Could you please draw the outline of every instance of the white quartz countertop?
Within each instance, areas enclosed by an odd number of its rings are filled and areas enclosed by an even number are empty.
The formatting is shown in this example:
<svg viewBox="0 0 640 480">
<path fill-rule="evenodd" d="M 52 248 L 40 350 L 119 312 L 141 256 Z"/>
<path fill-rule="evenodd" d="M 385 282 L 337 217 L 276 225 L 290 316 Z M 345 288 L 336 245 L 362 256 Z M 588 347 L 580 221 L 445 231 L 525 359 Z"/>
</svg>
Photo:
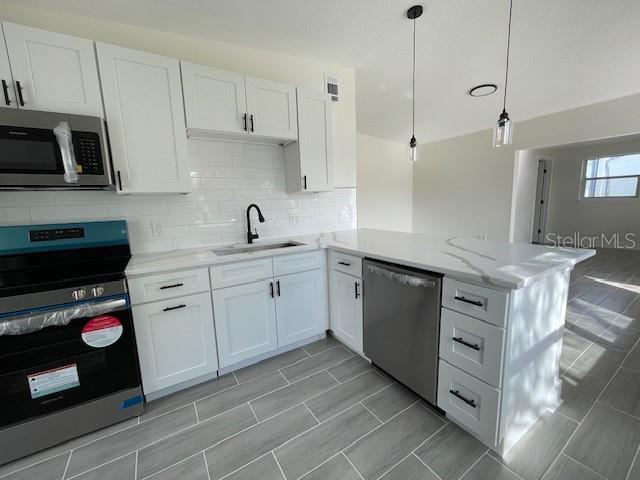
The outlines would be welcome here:
<svg viewBox="0 0 640 480">
<path fill-rule="evenodd" d="M 595 250 L 550 247 L 520 243 L 509 243 L 457 237 L 440 238 L 422 234 L 407 233 L 368 229 L 357 229 L 344 231 L 287 238 L 300 246 L 219 256 L 213 253 L 212 248 L 193 250 L 181 250 L 155 254 L 133 256 L 125 272 L 130 277 L 186 268 L 219 264 L 311 250 L 321 248 L 329 248 L 368 257 L 441 273 L 452 278 L 510 289 L 523 288 L 537 279 L 560 269 L 567 268 L 596 254 Z M 276 241 L 266 241 L 262 243 L 273 243 Z"/>
</svg>

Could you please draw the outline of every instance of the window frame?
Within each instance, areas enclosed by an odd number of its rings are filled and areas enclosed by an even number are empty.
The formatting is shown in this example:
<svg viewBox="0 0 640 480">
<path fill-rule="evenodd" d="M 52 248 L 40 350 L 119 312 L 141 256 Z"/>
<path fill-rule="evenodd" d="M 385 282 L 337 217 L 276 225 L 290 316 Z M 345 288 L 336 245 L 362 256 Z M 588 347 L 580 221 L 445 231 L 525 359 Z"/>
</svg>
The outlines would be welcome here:
<svg viewBox="0 0 640 480">
<path fill-rule="evenodd" d="M 598 177 L 587 177 L 587 163 L 592 160 L 597 160 L 601 158 L 611 158 L 628 156 L 633 155 L 640 155 L 640 152 L 629 152 L 629 153 L 609 155 L 600 155 L 587 158 L 582 162 L 582 168 L 580 180 L 580 193 L 579 198 L 580 200 L 592 202 L 597 201 L 630 201 L 637 200 L 640 196 L 640 174 L 630 175 L 617 175 Z M 636 185 L 635 194 L 631 196 L 586 196 L 586 189 L 587 181 L 592 180 L 602 180 L 619 179 L 622 178 L 637 178 Z"/>
</svg>

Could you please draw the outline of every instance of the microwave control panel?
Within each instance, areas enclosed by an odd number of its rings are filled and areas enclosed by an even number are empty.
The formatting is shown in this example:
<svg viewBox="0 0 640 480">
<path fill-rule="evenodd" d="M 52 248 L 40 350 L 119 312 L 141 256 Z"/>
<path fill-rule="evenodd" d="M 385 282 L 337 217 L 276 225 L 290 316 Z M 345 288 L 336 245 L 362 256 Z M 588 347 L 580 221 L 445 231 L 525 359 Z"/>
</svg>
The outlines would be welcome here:
<svg viewBox="0 0 640 480">
<path fill-rule="evenodd" d="M 79 174 L 92 175 L 104 175 L 104 165 L 100 143 L 100 139 L 98 134 L 89 132 L 73 132 L 74 150 Z"/>
</svg>

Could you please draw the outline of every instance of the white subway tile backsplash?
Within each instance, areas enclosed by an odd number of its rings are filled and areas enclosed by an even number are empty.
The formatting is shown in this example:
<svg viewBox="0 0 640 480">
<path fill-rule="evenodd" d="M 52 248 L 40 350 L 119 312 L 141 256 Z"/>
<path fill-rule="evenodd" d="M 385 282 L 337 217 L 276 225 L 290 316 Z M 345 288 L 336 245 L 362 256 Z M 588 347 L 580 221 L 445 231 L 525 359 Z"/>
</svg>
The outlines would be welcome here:
<svg viewBox="0 0 640 480">
<path fill-rule="evenodd" d="M 133 253 L 157 252 L 175 249 L 204 247 L 223 243 L 246 242 L 246 208 L 251 202 L 259 205 L 266 219 L 265 223 L 258 223 L 256 213 L 252 212 L 252 225 L 263 239 L 356 228 L 356 189 L 340 189 L 330 192 L 310 194 L 288 194 L 285 190 L 284 152 L 281 146 L 189 139 L 190 170 L 193 192 L 185 195 L 119 195 L 112 191 L 44 192 L 0 192 L 0 224 L 33 223 L 45 223 L 64 221 L 123 219 L 129 223 Z M 153 224 L 162 226 L 154 236 Z"/>
</svg>

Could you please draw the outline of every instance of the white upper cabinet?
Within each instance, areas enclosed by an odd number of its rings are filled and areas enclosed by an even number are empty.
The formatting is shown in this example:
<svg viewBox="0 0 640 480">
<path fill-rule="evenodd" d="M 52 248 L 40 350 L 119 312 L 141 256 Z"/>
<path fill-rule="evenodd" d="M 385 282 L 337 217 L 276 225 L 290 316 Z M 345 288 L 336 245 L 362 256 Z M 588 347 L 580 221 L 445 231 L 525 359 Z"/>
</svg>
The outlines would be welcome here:
<svg viewBox="0 0 640 480">
<path fill-rule="evenodd" d="M 186 62 L 181 62 L 181 67 L 187 128 L 232 133 L 243 133 L 247 132 L 246 123 L 246 104 L 245 81 L 244 75 Z"/>
<path fill-rule="evenodd" d="M 191 189 L 188 165 L 188 152 L 179 64 L 178 60 L 148 53 L 106 44 L 98 43 L 97 50 L 103 90 L 106 118 L 109 131 L 113 162 L 119 193 L 188 193 Z"/>
<path fill-rule="evenodd" d="M 0 24 L 0 88 L 2 88 L 2 96 L 0 102 L 0 107 L 9 108 L 17 108 L 17 103 L 15 100 L 15 94 L 7 49 L 4 37 L 2 33 L 2 24 Z"/>
<path fill-rule="evenodd" d="M 327 191 L 333 189 L 333 154 L 331 110 L 326 94 L 298 88 L 297 93 L 298 141 L 286 146 L 285 151 L 287 191 L 291 193 Z"/>
<path fill-rule="evenodd" d="M 20 108 L 31 110 L 47 111 L 103 117 L 103 112 L 97 68 L 93 41 L 85 39 L 10 23 L 2 22 L 16 95 Z M 11 83 L 7 77 L 5 60 L 0 59 L 0 74 L 7 83 Z M 6 104 L 5 97 L 2 103 Z"/>
<path fill-rule="evenodd" d="M 251 133 L 261 136 L 293 140 L 297 139 L 297 133 L 296 90 L 293 86 L 246 76 L 246 87 L 248 122 L 248 128 Z"/>
</svg>

